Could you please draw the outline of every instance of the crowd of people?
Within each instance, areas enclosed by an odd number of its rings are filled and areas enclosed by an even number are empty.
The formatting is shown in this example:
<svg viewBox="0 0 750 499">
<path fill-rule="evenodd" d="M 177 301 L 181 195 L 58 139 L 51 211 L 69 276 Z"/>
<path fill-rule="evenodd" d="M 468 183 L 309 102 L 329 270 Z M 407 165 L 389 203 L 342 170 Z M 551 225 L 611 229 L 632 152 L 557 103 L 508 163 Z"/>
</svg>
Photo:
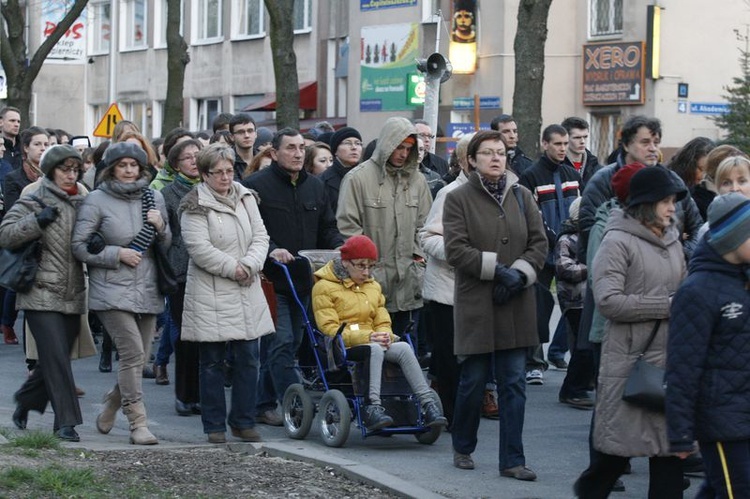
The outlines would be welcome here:
<svg viewBox="0 0 750 499">
<path fill-rule="evenodd" d="M 24 312 L 24 346 L 30 375 L 15 394 L 14 424 L 25 429 L 29 411 L 55 410 L 54 433 L 63 440 L 79 441 L 74 427 L 82 423 L 70 358 L 95 354 L 91 331 L 102 334 L 99 370 L 111 372 L 113 350 L 117 351 L 117 384 L 107 393 L 95 427 L 108 434 L 120 409 L 129 421 L 131 444 L 154 445 L 143 400 L 143 377 L 155 377 L 157 384 L 170 384 L 167 365 L 174 354 L 175 410 L 180 416 L 200 415 L 209 443 L 226 443 L 226 432 L 243 441 L 260 441 L 256 424 L 282 425 L 279 406 L 288 387 L 300 381 L 297 364 L 304 319 L 279 264 L 286 265 L 293 276 L 310 270 L 297 257 L 302 250 L 339 249 L 339 255 L 315 273 L 315 285 L 295 288 L 324 335 L 341 333 L 351 358 L 369 362 L 370 379 L 361 423 L 371 432 L 395 424 L 379 398 L 383 362 L 399 363 L 429 426 L 444 426 L 451 432 L 454 467 L 472 471 L 481 417 L 498 420 L 499 475 L 525 481 L 538 478 L 524 454 L 523 437 L 527 385 L 541 385 L 550 366 L 567 372 L 558 396 L 562 405 L 591 412 L 590 463 L 573 484 L 578 498 L 603 498 L 625 486 L 621 479 L 633 457 L 649 457 L 649 498 L 679 498 L 688 485 L 686 470 L 706 469 L 699 497 L 750 497 L 748 367 L 745 310 L 750 277 L 750 160 L 742 150 L 699 136 L 666 159 L 662 154 L 660 120 L 634 114 L 623 123 L 618 148 L 603 162 L 587 148 L 589 123 L 573 116 L 542 130 L 540 158 L 532 161 L 519 147 L 515 118 L 499 115 L 490 128 L 458 139 L 448 161 L 430 151 L 436 137 L 428 122 L 392 116 L 384 122 L 378 137 L 366 144 L 357 128 L 320 123 L 309 131 L 259 129 L 250 114 L 218 114 L 211 134 L 178 128 L 151 142 L 131 122 L 119 121 L 110 140 L 92 148 L 88 137 L 32 126 L 22 131 L 18 109 L 0 109 L 4 151 L 0 165 L 3 207 L 0 246 L 13 251 L 38 240 L 42 248 L 35 282 L 29 290 L 2 289 L 0 329 L 6 344 L 16 344 L 16 309 Z M 623 399 L 624 386 L 639 358 L 665 371 L 665 409 L 653 410 Z M 549 322 L 556 305 L 563 315 L 553 332 Z M 401 340 L 408 332 L 415 338 L 414 347 Z M 162 331 L 152 356 L 153 336 Z M 231 387 L 228 410 L 224 387 Z"/>
</svg>

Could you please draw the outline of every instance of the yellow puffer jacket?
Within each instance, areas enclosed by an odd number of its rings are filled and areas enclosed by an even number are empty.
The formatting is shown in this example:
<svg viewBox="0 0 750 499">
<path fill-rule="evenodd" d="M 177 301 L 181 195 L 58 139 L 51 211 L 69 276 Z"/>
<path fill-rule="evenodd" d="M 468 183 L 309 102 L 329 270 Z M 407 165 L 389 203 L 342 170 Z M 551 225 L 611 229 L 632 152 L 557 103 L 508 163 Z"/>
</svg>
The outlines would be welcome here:
<svg viewBox="0 0 750 499">
<path fill-rule="evenodd" d="M 385 299 L 380 286 L 374 279 L 370 278 L 361 285 L 357 285 L 348 276 L 339 258 L 336 258 L 314 273 L 318 280 L 312 290 L 312 304 L 316 323 L 319 330 L 329 336 L 334 336 L 343 321 L 348 324 L 342 333 L 346 348 L 369 343 L 371 332 L 391 332 L 391 340 L 396 342 L 397 338 L 392 332 L 390 315 L 385 307 Z"/>
</svg>

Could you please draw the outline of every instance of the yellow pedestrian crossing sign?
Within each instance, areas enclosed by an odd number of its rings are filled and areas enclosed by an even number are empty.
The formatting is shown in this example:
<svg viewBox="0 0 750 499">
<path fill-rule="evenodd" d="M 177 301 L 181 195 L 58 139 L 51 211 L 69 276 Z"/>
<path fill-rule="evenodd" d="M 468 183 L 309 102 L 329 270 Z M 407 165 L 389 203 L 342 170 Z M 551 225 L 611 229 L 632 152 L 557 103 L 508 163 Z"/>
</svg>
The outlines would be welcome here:
<svg viewBox="0 0 750 499">
<path fill-rule="evenodd" d="M 123 120 L 123 117 L 116 103 L 112 103 L 107 110 L 105 114 L 94 130 L 93 135 L 97 137 L 107 138 L 111 138 L 115 126 L 118 122 Z"/>
</svg>

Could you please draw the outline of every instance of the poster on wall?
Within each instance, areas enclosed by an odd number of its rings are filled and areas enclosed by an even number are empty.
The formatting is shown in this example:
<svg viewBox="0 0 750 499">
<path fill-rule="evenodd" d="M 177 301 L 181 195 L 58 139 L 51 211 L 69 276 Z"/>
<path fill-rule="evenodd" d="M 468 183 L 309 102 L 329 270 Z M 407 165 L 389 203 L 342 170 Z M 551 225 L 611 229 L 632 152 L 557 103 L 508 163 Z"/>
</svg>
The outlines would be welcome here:
<svg viewBox="0 0 750 499">
<path fill-rule="evenodd" d="M 360 111 L 386 111 L 412 109 L 407 103 L 407 81 L 409 74 L 414 72 L 415 60 L 418 56 L 418 23 L 408 23 L 406 24 L 384 25 L 362 27 L 361 34 L 360 65 L 361 69 L 360 94 Z"/>
<path fill-rule="evenodd" d="M 84 63 L 86 59 L 86 11 L 84 11 L 52 49 L 45 62 L 68 63 Z M 48 38 L 73 4 L 73 0 L 43 0 L 41 10 L 41 38 L 42 42 Z"/>
<path fill-rule="evenodd" d="M 452 0 L 451 37 L 449 47 L 449 59 L 453 67 L 453 73 L 460 74 L 472 74 L 476 71 L 477 35 L 477 0 Z"/>
</svg>

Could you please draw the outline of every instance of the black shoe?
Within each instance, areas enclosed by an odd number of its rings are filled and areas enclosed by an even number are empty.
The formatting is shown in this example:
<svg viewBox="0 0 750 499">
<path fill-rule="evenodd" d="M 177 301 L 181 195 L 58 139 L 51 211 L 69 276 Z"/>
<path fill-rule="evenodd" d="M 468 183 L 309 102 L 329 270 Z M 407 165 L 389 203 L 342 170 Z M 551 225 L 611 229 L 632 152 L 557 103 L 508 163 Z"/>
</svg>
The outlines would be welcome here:
<svg viewBox="0 0 750 499">
<path fill-rule="evenodd" d="M 142 371 L 142 378 L 147 379 L 155 379 L 156 376 L 151 366 L 144 366 L 143 370 Z"/>
<path fill-rule="evenodd" d="M 98 370 L 103 373 L 108 373 L 112 371 L 112 362 L 111 353 L 107 354 L 103 352 L 101 354 Z"/>
<path fill-rule="evenodd" d="M 187 404 L 183 402 L 176 398 L 175 403 L 175 409 L 178 415 L 183 416 L 192 416 L 193 412 L 192 404 Z"/>
<path fill-rule="evenodd" d="M 393 425 L 394 422 L 392 418 L 385 413 L 385 409 L 380 405 L 369 405 L 364 408 L 363 424 L 368 431 L 374 431 Z"/>
<path fill-rule="evenodd" d="M 562 358 L 557 358 L 555 359 L 548 359 L 548 362 L 558 369 L 561 370 L 567 370 L 568 366 L 568 363 Z"/>
<path fill-rule="evenodd" d="M 624 483 L 621 479 L 618 478 L 612 488 L 613 493 L 614 492 L 624 492 L 626 489 Z"/>
<path fill-rule="evenodd" d="M 698 453 L 692 454 L 683 460 L 682 461 L 682 468 L 684 473 L 697 474 L 705 472 L 705 466 L 703 462 L 702 456 Z"/>
<path fill-rule="evenodd" d="M 201 404 L 199 403 L 193 403 L 189 405 L 193 414 L 199 415 L 202 413 Z"/>
<path fill-rule="evenodd" d="M 431 427 L 440 426 L 447 426 L 447 420 L 442 413 L 437 405 L 434 401 L 430 401 L 423 405 L 424 419 L 425 426 Z"/>
<path fill-rule="evenodd" d="M 22 430 L 27 429 L 27 424 L 28 410 L 24 408 L 19 404 L 17 404 L 16 408 L 12 416 L 12 419 L 16 427 Z"/>
<path fill-rule="evenodd" d="M 594 405 L 594 400 L 587 395 L 579 397 L 571 397 L 559 396 L 559 402 L 570 406 L 579 409 L 585 410 L 589 410 L 593 409 Z"/>
<path fill-rule="evenodd" d="M 62 440 L 72 442 L 80 442 L 80 438 L 73 426 L 64 426 L 55 432 L 55 435 Z"/>
</svg>

